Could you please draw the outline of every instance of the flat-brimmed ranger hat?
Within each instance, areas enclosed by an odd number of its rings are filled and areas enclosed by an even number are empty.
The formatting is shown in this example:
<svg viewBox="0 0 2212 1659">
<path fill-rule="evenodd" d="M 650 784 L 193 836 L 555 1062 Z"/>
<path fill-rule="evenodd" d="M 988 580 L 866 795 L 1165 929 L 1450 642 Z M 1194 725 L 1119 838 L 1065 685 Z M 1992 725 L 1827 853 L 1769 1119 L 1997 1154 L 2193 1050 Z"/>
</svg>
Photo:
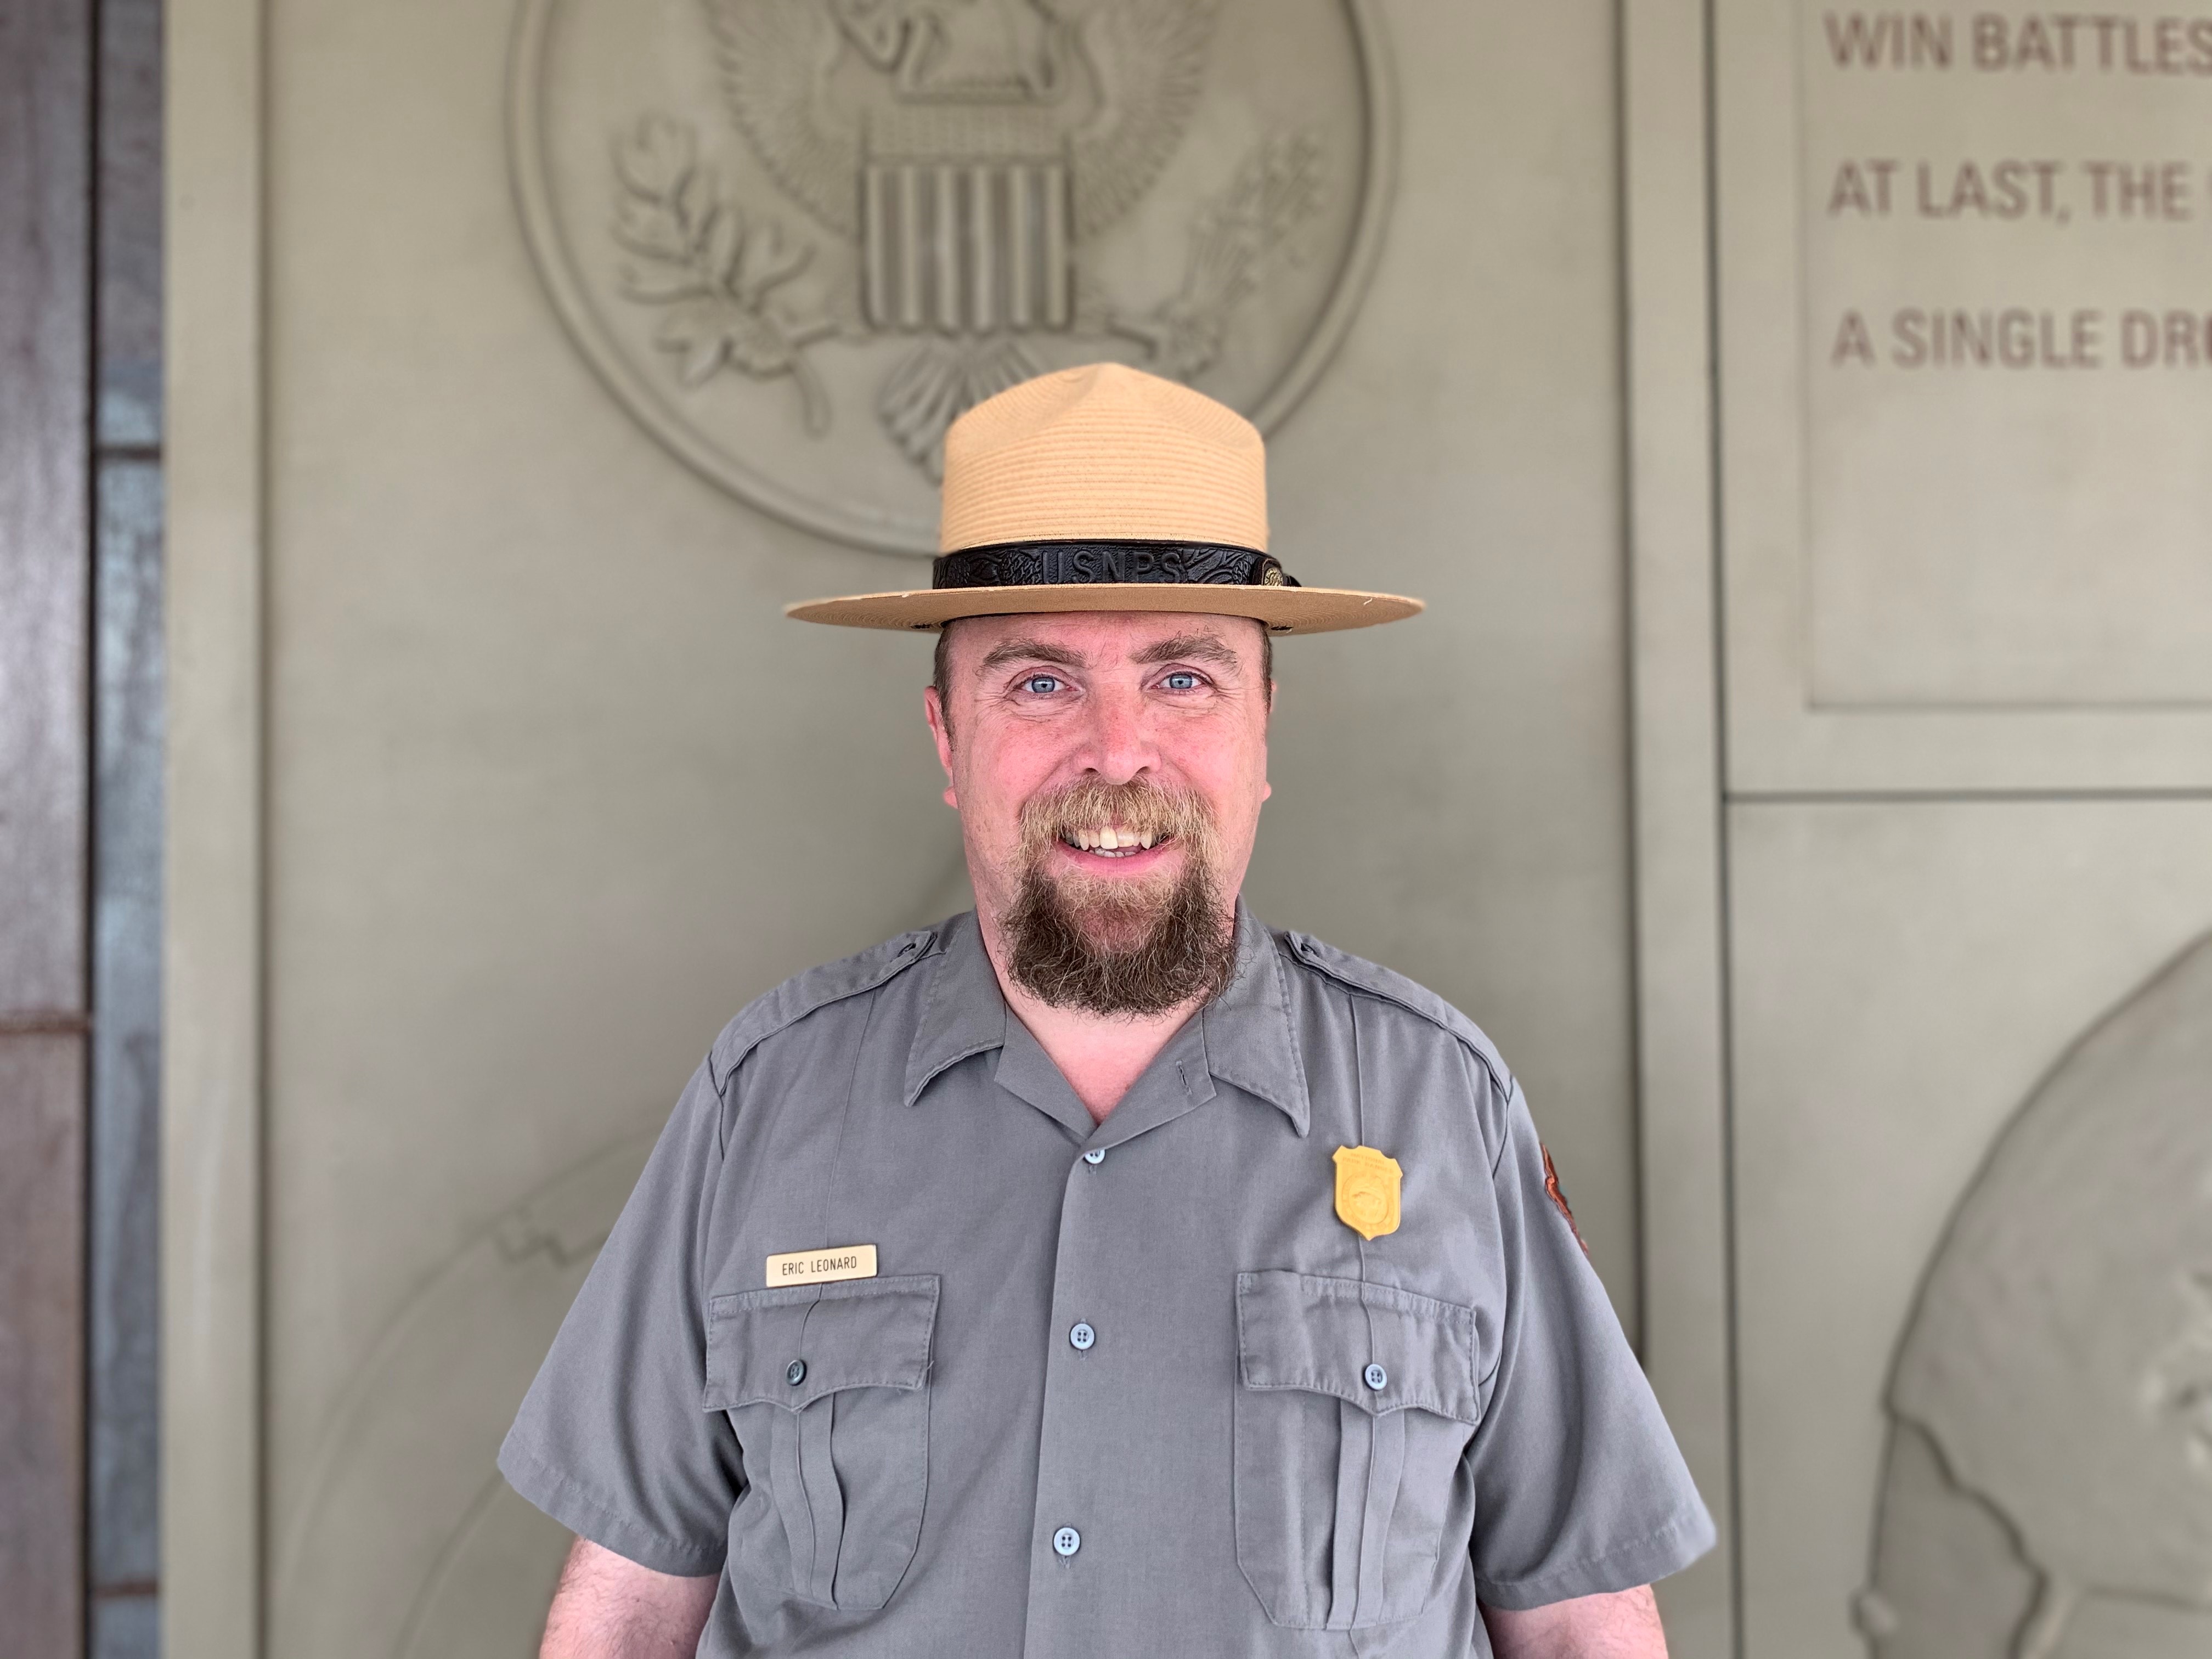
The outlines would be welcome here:
<svg viewBox="0 0 2212 1659">
<path fill-rule="evenodd" d="M 962 617 L 1078 611 L 1190 612 L 1254 617 L 1276 634 L 1309 633 L 1361 627 L 1408 617 L 1424 608 L 1421 600 L 1391 594 L 1300 586 L 1267 551 L 1264 447 L 1259 431 L 1236 412 L 1187 386 L 1110 362 L 1072 368 L 1024 381 L 973 407 L 946 433 L 939 546 L 930 588 L 824 599 L 787 606 L 787 615 L 803 621 L 880 629 L 935 630 Z"/>
</svg>

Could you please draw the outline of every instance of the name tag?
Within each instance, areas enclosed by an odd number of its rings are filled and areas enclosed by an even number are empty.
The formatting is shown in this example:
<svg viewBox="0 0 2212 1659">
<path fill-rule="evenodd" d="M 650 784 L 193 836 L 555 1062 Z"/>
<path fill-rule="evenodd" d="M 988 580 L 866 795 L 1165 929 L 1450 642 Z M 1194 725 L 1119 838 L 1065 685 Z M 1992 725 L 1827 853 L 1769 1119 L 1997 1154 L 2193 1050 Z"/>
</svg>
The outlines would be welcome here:
<svg viewBox="0 0 2212 1659">
<path fill-rule="evenodd" d="M 769 1286 L 872 1278 L 878 1274 L 878 1248 L 872 1243 L 769 1255 L 766 1261 L 766 1282 Z"/>
</svg>

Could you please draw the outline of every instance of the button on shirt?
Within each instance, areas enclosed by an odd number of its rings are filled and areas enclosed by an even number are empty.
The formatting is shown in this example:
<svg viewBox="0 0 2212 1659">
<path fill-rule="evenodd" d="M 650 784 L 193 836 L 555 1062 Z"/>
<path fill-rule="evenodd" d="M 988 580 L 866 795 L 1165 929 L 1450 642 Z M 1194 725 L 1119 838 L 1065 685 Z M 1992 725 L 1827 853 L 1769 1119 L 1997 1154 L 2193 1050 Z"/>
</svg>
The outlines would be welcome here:
<svg viewBox="0 0 2212 1659">
<path fill-rule="evenodd" d="M 571 1310 L 502 1449 L 500 1466 L 520 1492 L 574 1532 L 662 1573 L 721 1576 L 700 1655 L 972 1656 L 1109 1659 L 1142 1652 L 1452 1659 L 1490 1654 L 1476 1602 L 1516 1608 L 1639 1584 L 1680 1569 L 1711 1546 L 1713 1528 L 1571 1225 L 1546 1194 L 1543 1157 L 1519 1088 L 1478 1029 L 1420 986 L 1240 911 L 1234 981 L 1177 1033 L 1101 1125 L 1004 1001 L 972 914 L 797 977 L 741 1012 L 694 1078 Z M 1368 1241 L 1336 1216 L 1333 1152 L 1364 1145 L 1401 1165 L 1401 1224 Z M 876 1277 L 768 1285 L 768 1256 L 875 1245 Z"/>
</svg>

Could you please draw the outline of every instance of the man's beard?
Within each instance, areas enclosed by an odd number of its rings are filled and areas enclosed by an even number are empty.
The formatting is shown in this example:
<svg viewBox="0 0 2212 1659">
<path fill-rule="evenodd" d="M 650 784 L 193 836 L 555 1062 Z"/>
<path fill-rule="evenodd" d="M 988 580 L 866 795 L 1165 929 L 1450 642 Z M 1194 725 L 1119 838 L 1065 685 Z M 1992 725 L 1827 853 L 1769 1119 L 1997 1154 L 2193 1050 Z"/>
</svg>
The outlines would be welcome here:
<svg viewBox="0 0 2212 1659">
<path fill-rule="evenodd" d="M 1022 878 L 1014 902 L 1001 920 L 1013 981 L 1048 1006 L 1109 1016 L 1152 1016 L 1207 1000 L 1228 984 L 1236 966 L 1236 935 L 1218 889 L 1218 838 L 1205 803 L 1194 794 L 1135 782 L 1118 786 L 1088 781 L 1026 804 L 1022 811 Z M 1049 872 L 1054 843 L 1062 834 L 1109 825 L 1172 839 L 1182 846 L 1182 870 L 1175 877 L 1134 880 Z"/>
</svg>

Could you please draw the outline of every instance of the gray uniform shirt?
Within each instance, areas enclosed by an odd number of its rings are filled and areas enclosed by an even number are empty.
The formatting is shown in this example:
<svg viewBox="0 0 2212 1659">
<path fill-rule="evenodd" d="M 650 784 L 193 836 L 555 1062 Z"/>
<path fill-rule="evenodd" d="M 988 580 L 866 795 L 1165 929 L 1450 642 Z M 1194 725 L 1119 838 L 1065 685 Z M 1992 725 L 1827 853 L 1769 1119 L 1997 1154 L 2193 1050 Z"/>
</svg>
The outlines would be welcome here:
<svg viewBox="0 0 2212 1659">
<path fill-rule="evenodd" d="M 1488 1656 L 1476 1601 L 1514 1608 L 1639 1584 L 1680 1569 L 1711 1545 L 1713 1528 L 1569 1221 L 1547 1194 L 1543 1155 L 1520 1090 L 1485 1036 L 1455 1009 L 1405 978 L 1241 913 L 1234 981 L 1177 1033 L 1101 1125 L 1004 1001 L 972 914 L 798 976 L 749 1006 L 724 1030 L 684 1094 L 520 1412 L 499 1462 L 516 1490 L 576 1533 L 663 1573 L 721 1576 L 701 1655 L 1127 1656 L 1133 1654 Z M 1401 1224 L 1367 1241 L 1337 1216 L 1334 1152 L 1365 1145 L 1401 1166 Z M 875 1277 L 770 1284 L 769 1256 L 873 1245 Z"/>
</svg>

